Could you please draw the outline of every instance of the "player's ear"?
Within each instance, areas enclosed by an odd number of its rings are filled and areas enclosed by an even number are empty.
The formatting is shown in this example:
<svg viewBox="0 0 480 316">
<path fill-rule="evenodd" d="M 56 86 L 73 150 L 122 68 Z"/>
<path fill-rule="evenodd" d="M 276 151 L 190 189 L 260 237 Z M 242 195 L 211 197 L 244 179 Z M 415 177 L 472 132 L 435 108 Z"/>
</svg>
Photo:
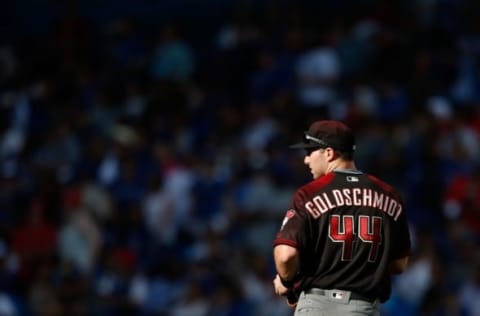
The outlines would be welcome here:
<svg viewBox="0 0 480 316">
<path fill-rule="evenodd" d="M 325 153 L 327 156 L 327 161 L 330 162 L 334 160 L 339 157 L 339 153 L 332 148 L 331 147 L 327 147 L 326 149 L 325 147 Z"/>
</svg>

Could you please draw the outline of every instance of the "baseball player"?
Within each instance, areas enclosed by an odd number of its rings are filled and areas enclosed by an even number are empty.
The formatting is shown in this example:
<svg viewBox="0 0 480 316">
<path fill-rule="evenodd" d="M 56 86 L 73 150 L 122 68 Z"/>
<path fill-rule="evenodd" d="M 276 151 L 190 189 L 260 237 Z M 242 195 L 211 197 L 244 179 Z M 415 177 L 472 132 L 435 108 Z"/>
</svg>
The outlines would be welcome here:
<svg viewBox="0 0 480 316">
<path fill-rule="evenodd" d="M 355 147 L 354 135 L 349 127 L 341 121 L 315 121 L 305 133 L 303 142 L 290 147 L 305 149 L 304 163 L 308 166 L 313 177 L 313 181 L 299 188 L 294 195 L 291 207 L 286 213 L 281 226 L 274 240 L 273 253 L 277 274 L 273 282 L 275 294 L 286 297 L 289 305 L 295 308 L 295 315 L 380 315 L 380 304 L 389 298 L 391 289 L 391 276 L 405 271 L 411 250 L 409 230 L 402 199 L 393 187 L 371 175 L 364 173 L 356 168 L 353 158 Z"/>
</svg>

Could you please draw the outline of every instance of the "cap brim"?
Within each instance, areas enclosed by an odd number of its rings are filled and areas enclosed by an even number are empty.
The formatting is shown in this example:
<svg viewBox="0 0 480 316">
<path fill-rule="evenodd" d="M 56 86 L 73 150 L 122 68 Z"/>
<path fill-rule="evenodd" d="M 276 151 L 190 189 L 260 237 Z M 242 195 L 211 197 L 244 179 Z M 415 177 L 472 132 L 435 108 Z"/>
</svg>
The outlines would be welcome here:
<svg viewBox="0 0 480 316">
<path fill-rule="evenodd" d="M 313 143 L 306 143 L 300 142 L 302 143 L 297 143 L 289 146 L 289 148 L 294 149 L 303 149 L 316 148 L 320 148 L 319 144 Z"/>
</svg>

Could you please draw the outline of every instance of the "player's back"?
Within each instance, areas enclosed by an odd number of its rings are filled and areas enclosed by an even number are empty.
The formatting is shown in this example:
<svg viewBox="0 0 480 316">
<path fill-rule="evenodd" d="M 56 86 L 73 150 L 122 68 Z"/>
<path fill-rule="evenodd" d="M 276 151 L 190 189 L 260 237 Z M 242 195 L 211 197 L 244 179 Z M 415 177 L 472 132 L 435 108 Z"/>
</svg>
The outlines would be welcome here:
<svg viewBox="0 0 480 316">
<path fill-rule="evenodd" d="M 397 233 L 402 231 L 401 227 L 406 225 L 401 197 L 391 186 L 378 179 L 358 171 L 337 170 L 307 184 L 298 190 L 294 199 L 295 210 L 302 213 L 307 223 L 304 242 L 299 242 L 299 247 L 306 247 L 310 251 L 300 251 L 305 257 L 301 258 L 303 272 L 306 276 L 305 282 L 307 286 L 325 289 L 341 289 L 364 293 L 372 297 L 379 297 L 389 294 L 384 291 L 390 287 L 388 274 L 389 264 L 393 258 L 401 257 L 404 253 L 395 253 L 407 248 L 408 237 Z"/>
</svg>

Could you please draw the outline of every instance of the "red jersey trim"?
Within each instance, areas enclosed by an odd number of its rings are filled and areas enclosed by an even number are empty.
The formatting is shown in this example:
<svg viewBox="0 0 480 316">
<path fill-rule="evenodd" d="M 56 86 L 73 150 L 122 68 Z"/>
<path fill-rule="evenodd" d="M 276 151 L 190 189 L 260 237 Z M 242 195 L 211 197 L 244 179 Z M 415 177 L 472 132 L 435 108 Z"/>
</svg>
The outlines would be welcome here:
<svg viewBox="0 0 480 316">
<path fill-rule="evenodd" d="M 278 238 L 274 240 L 274 246 L 281 245 L 281 244 L 290 246 L 296 248 L 297 248 L 297 243 L 294 241 L 286 239 L 285 239 Z"/>
<path fill-rule="evenodd" d="M 369 179 L 380 187 L 387 192 L 388 192 L 392 194 L 398 199 L 400 199 L 400 197 L 398 194 L 398 193 L 393 187 L 379 179 L 374 176 L 367 174 L 367 176 Z"/>
<path fill-rule="evenodd" d="M 325 187 L 330 183 L 332 182 L 332 181 L 335 177 L 335 172 L 331 172 L 311 182 L 305 186 L 304 187 L 312 188 L 314 192 L 320 190 Z"/>
<path fill-rule="evenodd" d="M 293 199 L 294 201 L 294 205 L 298 204 L 303 205 L 306 198 L 312 196 L 313 193 L 319 191 L 330 183 L 331 183 L 335 176 L 335 172 L 331 172 L 308 183 L 299 188 L 295 194 Z"/>
</svg>

